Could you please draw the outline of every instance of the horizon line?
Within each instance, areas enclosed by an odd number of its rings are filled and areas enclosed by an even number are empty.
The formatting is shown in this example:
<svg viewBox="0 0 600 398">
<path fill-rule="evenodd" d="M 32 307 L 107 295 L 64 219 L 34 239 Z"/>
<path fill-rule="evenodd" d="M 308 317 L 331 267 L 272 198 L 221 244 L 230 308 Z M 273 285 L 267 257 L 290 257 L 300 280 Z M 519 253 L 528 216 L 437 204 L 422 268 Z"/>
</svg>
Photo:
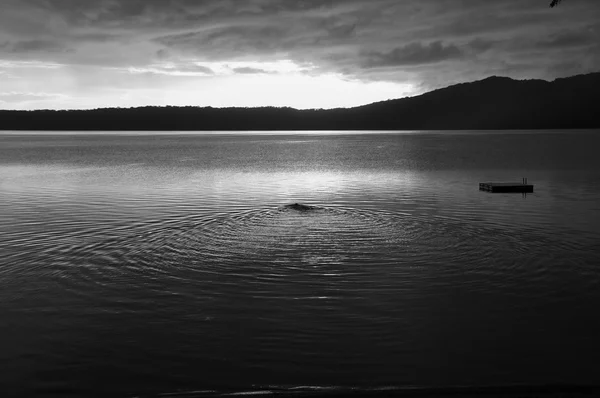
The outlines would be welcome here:
<svg viewBox="0 0 600 398">
<path fill-rule="evenodd" d="M 470 84 L 480 82 L 494 78 L 507 79 L 513 81 L 540 81 L 548 83 L 552 83 L 559 80 L 596 74 L 600 73 L 600 70 L 592 72 L 575 74 L 570 76 L 560 77 L 549 80 L 538 78 L 525 78 L 519 79 L 506 76 L 494 75 L 475 80 L 456 83 L 441 87 L 418 94 L 367 103 L 360 105 L 344 107 L 322 108 L 297 108 L 290 106 L 275 106 L 271 105 L 259 106 L 250 106 L 246 107 L 240 106 L 216 106 L 208 105 L 204 106 L 194 105 L 142 105 L 127 107 L 109 107 L 87 108 L 75 108 L 53 109 L 46 108 L 38 109 L 0 109 L 0 112 L 80 112 L 106 110 L 130 110 L 146 108 L 156 108 L 160 109 L 173 108 L 221 109 L 288 109 L 298 111 L 318 111 L 341 110 L 346 110 L 358 108 L 375 104 L 417 97 L 463 84 Z"/>
</svg>

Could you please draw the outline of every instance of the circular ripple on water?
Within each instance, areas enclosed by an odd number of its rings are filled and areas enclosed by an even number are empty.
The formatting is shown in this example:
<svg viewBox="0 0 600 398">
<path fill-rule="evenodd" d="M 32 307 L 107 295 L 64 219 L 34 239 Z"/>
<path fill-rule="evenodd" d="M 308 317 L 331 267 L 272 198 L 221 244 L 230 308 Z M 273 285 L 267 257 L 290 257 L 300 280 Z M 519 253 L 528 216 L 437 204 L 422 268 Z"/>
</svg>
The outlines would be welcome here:
<svg viewBox="0 0 600 398">
<path fill-rule="evenodd" d="M 419 278 L 437 282 L 451 277 L 458 280 L 468 273 L 479 273 L 486 278 L 497 276 L 498 283 L 511 283 L 507 276 L 529 277 L 533 281 L 545 278 L 552 257 L 573 249 L 563 242 L 550 242 L 547 237 L 515 233 L 515 229 L 437 216 L 420 216 L 390 211 L 361 209 L 340 206 L 318 207 L 305 211 L 281 206 L 269 208 L 229 210 L 217 216 L 175 214 L 168 219 L 136 224 L 107 238 L 104 231 L 77 243 L 59 244 L 44 252 L 44 267 L 58 276 L 74 290 L 83 292 L 86 286 L 96 285 L 107 289 L 125 285 L 161 289 L 166 280 L 181 284 L 201 279 L 234 285 L 248 279 L 266 283 L 284 278 L 330 284 L 318 278 L 335 275 L 339 280 L 381 283 Z"/>
<path fill-rule="evenodd" d="M 338 207 L 318 207 L 305 211 L 282 207 L 277 208 L 245 211 L 226 217 L 217 218 L 201 224 L 188 231 L 182 242 L 192 249 L 191 255 L 217 261 L 224 260 L 239 262 L 266 261 L 271 260 L 278 263 L 291 263 L 315 265 L 325 263 L 337 263 L 377 255 L 385 258 L 382 248 L 392 245 L 403 245 L 410 239 L 416 229 L 415 221 L 392 214 L 383 212 L 360 211 L 355 209 Z"/>
</svg>

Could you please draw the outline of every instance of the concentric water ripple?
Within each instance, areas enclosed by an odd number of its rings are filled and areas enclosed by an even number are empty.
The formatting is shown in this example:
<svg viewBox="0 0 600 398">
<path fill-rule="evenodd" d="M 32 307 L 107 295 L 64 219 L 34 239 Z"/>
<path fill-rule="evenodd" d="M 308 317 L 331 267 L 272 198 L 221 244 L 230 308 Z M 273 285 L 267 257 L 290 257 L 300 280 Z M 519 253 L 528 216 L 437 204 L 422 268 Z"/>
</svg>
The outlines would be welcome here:
<svg viewBox="0 0 600 398">
<path fill-rule="evenodd" d="M 493 283 L 509 286 L 509 280 L 517 276 L 533 280 L 546 278 L 554 271 L 547 264 L 559 255 L 585 249 L 565 240 L 553 240 L 541 235 L 521 232 L 513 228 L 446 217 L 427 217 L 401 212 L 355 208 L 338 205 L 317 205 L 308 211 L 299 211 L 280 204 L 255 209 L 236 208 L 211 216 L 187 207 L 189 214 L 149 221 L 132 223 L 108 230 L 96 224 L 88 225 L 83 221 L 78 232 L 76 224 L 55 225 L 56 229 L 38 237 L 36 241 L 38 261 L 27 260 L 28 265 L 24 270 L 19 263 L 32 254 L 22 250 L 14 250 L 5 258 L 22 274 L 52 274 L 73 290 L 85 295 L 91 285 L 109 288 L 122 283 L 133 286 L 161 279 L 194 279 L 211 274 L 221 280 L 232 278 L 228 283 L 235 283 L 236 277 L 254 281 L 264 287 L 262 294 L 276 291 L 269 284 L 309 279 L 316 284 L 335 284 L 336 279 L 381 283 L 400 278 L 411 280 L 439 282 L 441 278 L 457 278 L 472 272 L 497 280 Z M 26 234 L 14 234 L 10 243 L 13 247 L 23 244 Z M 594 271 L 589 282 L 592 286 L 597 284 L 598 276 Z M 571 266 L 577 266 L 579 259 L 570 257 Z M 2 272 L 11 272 L 11 267 L 4 266 Z M 486 280 L 480 280 L 481 287 L 485 289 Z M 546 250 L 549 246 L 555 247 L 551 253 Z M 591 272 L 583 263 L 581 268 Z M 501 268 L 493 265 L 502 262 Z"/>
</svg>

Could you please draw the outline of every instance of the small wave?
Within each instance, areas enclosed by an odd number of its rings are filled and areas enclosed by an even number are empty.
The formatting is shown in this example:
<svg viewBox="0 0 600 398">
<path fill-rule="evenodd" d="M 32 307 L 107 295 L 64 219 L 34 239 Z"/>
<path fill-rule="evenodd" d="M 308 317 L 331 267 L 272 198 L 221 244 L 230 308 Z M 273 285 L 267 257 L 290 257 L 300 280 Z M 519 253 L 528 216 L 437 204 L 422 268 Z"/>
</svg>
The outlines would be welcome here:
<svg viewBox="0 0 600 398">
<path fill-rule="evenodd" d="M 600 395 L 600 386 L 592 385 L 571 385 L 565 384 L 543 385 L 508 384 L 493 386 L 466 385 L 434 387 L 422 386 L 377 386 L 373 387 L 349 386 L 268 386 L 247 390 L 234 391 L 230 390 L 207 390 L 165 393 L 153 396 L 160 397 L 195 397 L 199 398 L 266 395 L 273 396 L 318 397 L 333 397 L 350 395 L 358 396 L 387 397 L 391 396 L 404 397 L 453 397 L 462 396 L 495 397 L 546 397 L 566 396 L 573 397 L 590 397 Z M 141 398 L 149 398 L 153 395 L 147 396 L 137 396 Z"/>
<path fill-rule="evenodd" d="M 33 239 L 31 233 L 15 231 L 3 244 L 5 264 L 0 270 L 0 274 L 19 273 L 53 276 L 70 291 L 85 295 L 95 286 L 104 289 L 118 287 L 120 283 L 141 284 L 163 279 L 187 280 L 192 282 L 202 274 L 221 279 L 232 278 L 226 283 L 242 283 L 236 277 L 255 283 L 259 295 L 275 295 L 273 282 L 310 280 L 317 286 L 346 290 L 348 281 L 380 283 L 399 278 L 439 281 L 441 277 L 456 278 L 475 273 L 482 279 L 480 289 L 486 289 L 485 282 L 495 284 L 496 289 L 510 286 L 510 279 L 517 278 L 535 283 L 557 271 L 548 267 L 561 252 L 571 265 L 588 274 L 590 287 L 598 285 L 599 276 L 591 268 L 579 263 L 589 257 L 593 247 L 580 259 L 571 255 L 576 251 L 586 253 L 583 247 L 528 230 L 523 232 L 483 222 L 448 217 L 422 215 L 374 209 L 309 204 L 311 211 L 297 211 L 284 206 L 270 206 L 259 208 L 232 208 L 222 213 L 210 215 L 190 208 L 154 220 L 124 224 L 120 227 L 108 229 L 94 220 L 81 220 L 74 224 L 67 217 Z M 302 300 L 311 297 L 337 297 L 326 292 L 295 297 Z M 30 228 L 23 221 L 19 228 Z"/>
</svg>

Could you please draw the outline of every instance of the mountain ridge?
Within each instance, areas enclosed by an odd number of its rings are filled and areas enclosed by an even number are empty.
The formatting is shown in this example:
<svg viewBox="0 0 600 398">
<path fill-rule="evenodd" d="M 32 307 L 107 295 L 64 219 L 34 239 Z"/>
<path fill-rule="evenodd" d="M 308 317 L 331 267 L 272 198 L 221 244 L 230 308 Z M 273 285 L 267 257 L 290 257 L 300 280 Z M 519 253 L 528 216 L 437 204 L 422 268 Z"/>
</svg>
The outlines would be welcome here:
<svg viewBox="0 0 600 398">
<path fill-rule="evenodd" d="M 513 129 L 600 128 L 600 71 L 547 81 L 539 79 L 517 80 L 508 77 L 492 76 L 480 80 L 452 85 L 415 96 L 381 101 L 351 108 L 317 109 L 300 110 L 288 107 L 222 108 L 184 106 L 117 108 L 102 108 L 87 110 L 0 110 L 0 130 L 83 130 L 87 131 L 134 130 L 162 131 L 179 130 L 215 131 L 232 130 L 430 130 Z"/>
</svg>

